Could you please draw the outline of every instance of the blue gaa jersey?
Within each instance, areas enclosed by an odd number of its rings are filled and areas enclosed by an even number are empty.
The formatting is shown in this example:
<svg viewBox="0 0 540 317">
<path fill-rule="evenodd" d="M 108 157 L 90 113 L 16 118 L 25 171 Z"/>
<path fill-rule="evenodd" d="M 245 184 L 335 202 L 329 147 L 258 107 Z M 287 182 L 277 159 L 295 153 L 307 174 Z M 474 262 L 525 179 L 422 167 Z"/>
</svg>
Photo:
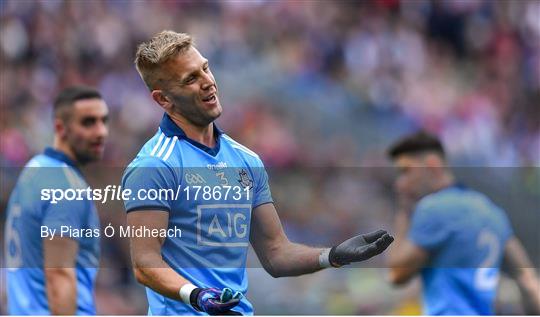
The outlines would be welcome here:
<svg viewBox="0 0 540 317">
<path fill-rule="evenodd" d="M 461 186 L 452 186 L 427 196 L 420 200 L 412 217 L 409 240 L 430 253 L 429 263 L 421 271 L 423 285 L 424 315 L 493 315 L 493 306 L 499 279 L 499 272 L 506 243 L 513 234 L 510 223 L 502 209 L 497 206 L 483 194 Z"/>
<path fill-rule="evenodd" d="M 93 292 L 94 282 L 98 267 L 99 251 L 99 238 L 93 235 L 89 237 L 81 236 L 82 230 L 99 230 L 99 219 L 93 202 L 88 200 L 58 201 L 55 205 L 43 195 L 42 189 L 82 189 L 88 187 L 82 176 L 71 160 L 65 154 L 48 147 L 44 153 L 31 159 L 22 171 L 8 202 L 5 235 L 5 251 L 7 278 L 8 313 L 12 315 L 50 315 L 47 297 L 44 270 L 43 239 L 41 229 L 46 226 L 48 230 L 55 230 L 55 237 L 69 237 L 78 241 L 78 252 L 76 260 L 77 294 L 77 315 L 92 315 L 96 313 Z"/>
<path fill-rule="evenodd" d="M 127 213 L 139 210 L 156 210 L 169 213 L 169 229 L 181 229 L 181 235 L 167 235 L 161 250 L 162 257 L 167 264 L 182 276 L 198 287 L 232 288 L 245 294 L 248 287 L 246 268 L 246 260 L 249 243 L 252 210 L 260 205 L 272 202 L 267 173 L 258 155 L 224 134 L 214 125 L 216 144 L 215 148 L 209 148 L 188 138 L 166 113 L 157 132 L 144 146 L 126 170 L 122 182 L 123 188 L 132 190 L 132 196 L 124 202 Z M 206 315 L 194 310 L 183 302 L 171 299 L 146 288 L 150 315 Z M 253 308 L 245 296 L 234 310 L 246 315 L 253 315 Z"/>
</svg>

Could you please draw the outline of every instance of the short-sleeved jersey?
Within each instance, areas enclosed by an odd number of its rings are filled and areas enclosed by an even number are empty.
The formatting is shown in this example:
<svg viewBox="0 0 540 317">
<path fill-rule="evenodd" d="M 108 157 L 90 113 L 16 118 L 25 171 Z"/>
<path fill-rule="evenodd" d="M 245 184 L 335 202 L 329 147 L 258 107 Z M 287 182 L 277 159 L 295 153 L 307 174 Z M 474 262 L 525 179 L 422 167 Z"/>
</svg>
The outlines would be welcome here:
<svg viewBox="0 0 540 317">
<path fill-rule="evenodd" d="M 122 188 L 132 190 L 132 196 L 124 202 L 127 213 L 139 210 L 157 210 L 169 213 L 169 229 L 177 228 L 181 230 L 181 237 L 175 235 L 166 237 L 161 252 L 164 261 L 173 269 L 196 286 L 203 287 L 231 288 L 245 294 L 248 286 L 246 270 L 246 261 L 249 242 L 252 209 L 260 205 L 272 202 L 268 181 L 268 176 L 258 155 L 223 133 L 214 125 L 216 144 L 215 148 L 209 148 L 188 138 L 166 113 L 157 132 L 142 148 L 136 157 L 126 169 L 122 182 Z M 166 297 L 147 287 L 147 294 L 149 305 L 149 315 L 201 315 L 186 304 Z M 245 314 L 253 314 L 253 308 L 245 296 L 235 310 Z M 161 189 L 171 190 L 169 196 L 156 197 L 154 190 Z"/>
<path fill-rule="evenodd" d="M 78 169 L 64 153 L 48 147 L 43 154 L 35 156 L 25 166 L 12 192 L 8 203 L 5 233 L 5 252 L 7 276 L 8 313 L 18 315 L 50 315 L 46 291 L 46 281 L 44 273 L 43 242 L 41 227 L 55 230 L 55 237 L 59 236 L 64 225 L 62 236 L 74 239 L 78 242 L 78 253 L 76 259 L 77 295 L 77 315 L 88 315 L 96 313 L 93 292 L 95 278 L 99 262 L 99 237 L 80 235 L 83 231 L 99 230 L 99 218 L 93 202 L 86 199 L 80 200 L 63 200 L 51 203 L 41 190 L 56 189 L 82 189 L 88 187 Z"/>
<path fill-rule="evenodd" d="M 427 196 L 418 203 L 412 217 L 409 238 L 412 242 L 429 253 L 429 262 L 422 270 L 421 274 L 423 283 L 424 313 L 430 315 L 480 315 L 493 314 L 493 307 L 502 259 L 506 243 L 513 234 L 510 223 L 504 211 L 483 194 L 463 186 L 452 186 Z"/>
</svg>

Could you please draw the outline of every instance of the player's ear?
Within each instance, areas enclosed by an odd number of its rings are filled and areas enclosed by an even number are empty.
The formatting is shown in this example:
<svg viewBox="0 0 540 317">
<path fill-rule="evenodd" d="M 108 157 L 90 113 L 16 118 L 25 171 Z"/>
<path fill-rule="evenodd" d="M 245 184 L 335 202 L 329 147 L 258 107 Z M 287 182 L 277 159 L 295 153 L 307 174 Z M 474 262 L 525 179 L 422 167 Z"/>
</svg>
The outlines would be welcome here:
<svg viewBox="0 0 540 317">
<path fill-rule="evenodd" d="M 59 117 L 55 117 L 54 120 L 54 127 L 55 135 L 57 135 L 60 139 L 64 139 L 67 133 L 67 129 L 65 120 Z"/>
<path fill-rule="evenodd" d="M 169 98 L 164 94 L 162 90 L 154 90 L 150 93 L 154 101 L 167 112 L 173 105 Z"/>
</svg>

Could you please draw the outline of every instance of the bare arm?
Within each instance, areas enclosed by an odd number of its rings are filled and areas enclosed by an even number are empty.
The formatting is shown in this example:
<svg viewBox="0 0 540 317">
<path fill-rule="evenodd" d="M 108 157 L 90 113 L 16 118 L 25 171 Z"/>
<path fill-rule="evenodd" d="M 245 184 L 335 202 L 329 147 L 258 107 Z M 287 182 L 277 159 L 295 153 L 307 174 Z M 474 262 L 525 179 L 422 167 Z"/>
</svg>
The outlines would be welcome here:
<svg viewBox="0 0 540 317">
<path fill-rule="evenodd" d="M 252 218 L 251 242 L 264 268 L 274 277 L 289 276 L 294 276 L 311 273 L 330 266 L 337 267 L 367 260 L 383 252 L 395 239 L 384 230 L 379 230 L 366 234 L 357 235 L 331 248 L 321 249 L 290 242 L 283 231 L 278 215 L 273 204 L 266 204 L 255 208 Z"/>
<path fill-rule="evenodd" d="M 46 280 L 46 289 L 50 313 L 53 315 L 75 315 L 77 308 L 77 284 L 75 268 L 76 257 L 78 250 L 78 242 L 70 238 L 62 237 L 64 238 L 43 239 L 45 276 Z"/>
<path fill-rule="evenodd" d="M 273 277 L 293 276 L 311 273 L 320 270 L 319 260 L 319 256 L 323 249 L 310 247 L 295 243 L 290 242 L 284 232 L 277 212 L 273 204 L 269 203 L 256 207 L 252 215 L 251 235 L 250 236 L 251 243 L 258 257 L 266 271 Z"/>
<path fill-rule="evenodd" d="M 417 246 L 407 239 L 407 233 L 409 229 L 410 221 L 410 215 L 406 210 L 402 210 L 397 213 L 395 220 L 395 224 L 396 240 L 393 246 L 390 247 L 388 253 L 389 279 L 390 282 L 396 285 L 400 285 L 405 283 L 415 276 L 422 267 L 428 261 L 428 252 Z"/>
<path fill-rule="evenodd" d="M 189 282 L 175 271 L 162 259 L 161 250 L 164 238 L 142 237 L 132 237 L 130 240 L 131 253 L 134 273 L 138 282 L 150 288 L 163 295 L 180 301 L 179 291 L 181 287 Z M 149 229 L 167 229 L 168 225 L 168 212 L 162 211 L 150 211 L 145 210 L 129 212 L 127 216 L 127 223 L 135 229 L 143 226 Z"/>
<path fill-rule="evenodd" d="M 508 266 L 510 274 L 516 282 L 519 287 L 526 314 L 540 315 L 540 281 L 533 266 L 522 245 L 516 237 L 512 237 L 508 242 L 505 248 L 504 259 L 506 265 Z"/>
</svg>

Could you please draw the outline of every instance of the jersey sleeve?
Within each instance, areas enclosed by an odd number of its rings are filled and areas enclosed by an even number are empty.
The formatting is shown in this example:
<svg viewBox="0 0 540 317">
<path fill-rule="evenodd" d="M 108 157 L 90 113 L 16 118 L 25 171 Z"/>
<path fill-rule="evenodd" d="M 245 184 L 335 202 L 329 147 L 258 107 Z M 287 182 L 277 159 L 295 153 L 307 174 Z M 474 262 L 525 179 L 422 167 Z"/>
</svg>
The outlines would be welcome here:
<svg viewBox="0 0 540 317">
<path fill-rule="evenodd" d="M 155 157 L 148 157 L 139 159 L 130 164 L 124 173 L 122 180 L 122 186 L 123 190 L 129 190 L 129 194 L 124 201 L 124 205 L 127 212 L 139 210 L 161 210 L 170 212 L 172 208 L 172 200 L 175 196 L 170 194 L 165 195 L 166 190 L 175 192 L 177 189 L 177 182 L 174 170 L 163 161 Z"/>
<path fill-rule="evenodd" d="M 252 206 L 253 209 L 261 205 L 268 203 L 272 203 L 273 201 L 271 194 L 268 175 L 264 166 L 260 160 L 259 162 L 260 165 L 254 169 L 254 194 Z"/>
<path fill-rule="evenodd" d="M 444 209 L 439 205 L 420 202 L 417 206 L 412 217 L 408 238 L 416 245 L 428 251 L 431 251 L 442 246 L 449 238 L 451 233 L 451 221 L 446 220 Z"/>
</svg>

